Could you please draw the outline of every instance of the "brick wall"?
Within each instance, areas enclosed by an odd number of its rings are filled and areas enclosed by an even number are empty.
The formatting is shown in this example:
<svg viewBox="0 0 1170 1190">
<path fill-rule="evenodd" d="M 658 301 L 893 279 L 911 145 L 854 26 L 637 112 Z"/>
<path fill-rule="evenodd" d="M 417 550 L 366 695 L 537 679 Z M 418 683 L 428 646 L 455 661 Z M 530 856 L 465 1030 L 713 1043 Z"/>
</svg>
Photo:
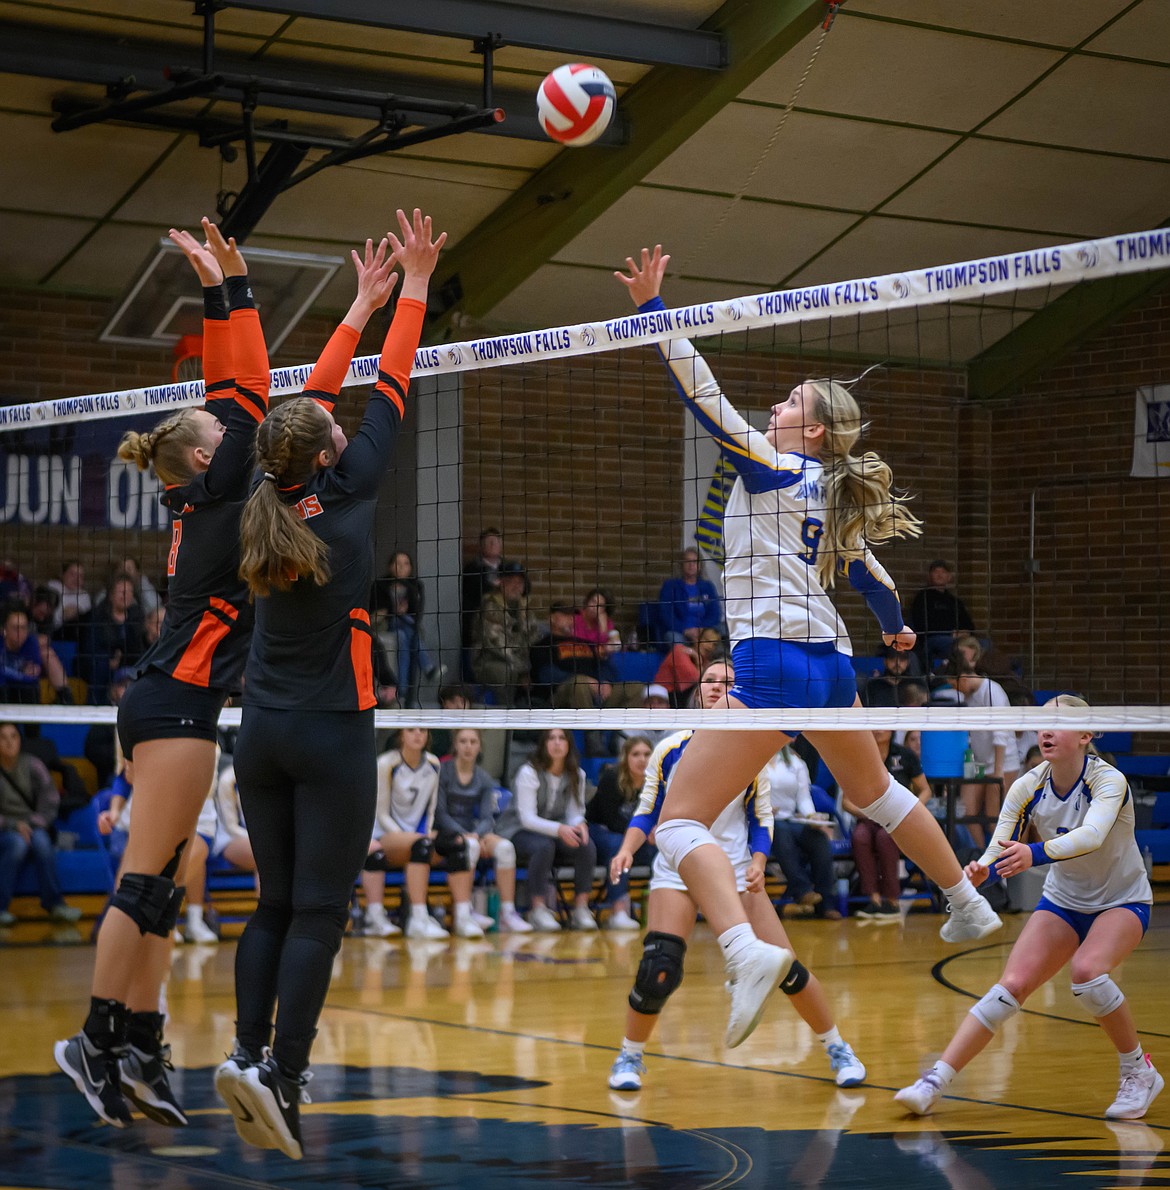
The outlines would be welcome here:
<svg viewBox="0 0 1170 1190">
<path fill-rule="evenodd" d="M 959 563 L 959 590 L 976 620 L 1010 656 L 1035 659 L 1035 684 L 1079 687 L 1097 702 L 1170 701 L 1165 612 L 1170 545 L 1170 484 L 1129 479 L 1134 387 L 1166 380 L 1170 371 L 1170 295 L 1151 299 L 1009 401 L 976 406 L 965 401 L 959 374 L 898 369 L 875 373 L 866 381 L 867 445 L 886 457 L 926 525 L 922 539 L 897 543 L 880 553 L 908 600 L 922 583 L 929 559 L 942 555 Z M 463 531 L 465 552 L 473 553 L 480 528 L 494 523 L 503 529 L 508 553 L 527 560 L 538 610 L 555 598 L 578 599 L 597 582 L 614 592 L 623 628 L 672 568 L 682 534 L 680 487 L 687 423 L 655 353 L 638 350 L 580 360 L 554 369 L 512 366 L 466 376 L 463 407 Z M 169 353 L 102 345 L 94 338 L 109 309 L 106 301 L 0 289 L 0 400 L 44 399 L 156 381 L 170 372 Z M 79 555 L 101 569 L 122 546 L 121 536 L 8 525 L 2 527 L 4 554 L 38 559 L 37 578 L 53 573 L 61 557 Z M 786 357 L 742 354 L 728 345 L 715 364 L 728 394 L 743 410 L 764 409 L 808 372 Z M 284 345 L 278 364 L 310 360 L 333 327 L 330 318 L 306 319 Z M 847 590 L 839 600 L 859 653 L 873 651 L 880 642 L 862 601 Z M 1029 509 L 1034 490 L 1039 531 L 1034 600 L 1027 570 Z M 149 571 L 162 563 L 163 535 L 150 534 L 136 543 Z M 342 398 L 341 420 L 351 428 L 364 391 L 352 389 Z M 360 350 L 376 352 L 386 323 L 375 319 Z"/>
</svg>

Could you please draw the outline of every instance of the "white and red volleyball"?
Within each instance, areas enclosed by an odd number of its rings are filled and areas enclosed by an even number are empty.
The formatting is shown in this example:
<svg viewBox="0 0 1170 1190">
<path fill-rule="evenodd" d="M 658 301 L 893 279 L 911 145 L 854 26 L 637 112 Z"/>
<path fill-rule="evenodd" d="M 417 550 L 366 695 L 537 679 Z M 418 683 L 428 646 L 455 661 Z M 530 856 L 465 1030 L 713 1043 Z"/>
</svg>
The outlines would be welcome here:
<svg viewBox="0 0 1170 1190">
<path fill-rule="evenodd" d="M 542 128 L 549 137 L 568 146 L 579 147 L 592 143 L 604 132 L 611 122 L 616 104 L 616 94 L 613 84 L 603 71 L 591 65 L 578 63 L 562 65 L 545 77 L 538 91 L 537 102 L 538 118 Z"/>
</svg>

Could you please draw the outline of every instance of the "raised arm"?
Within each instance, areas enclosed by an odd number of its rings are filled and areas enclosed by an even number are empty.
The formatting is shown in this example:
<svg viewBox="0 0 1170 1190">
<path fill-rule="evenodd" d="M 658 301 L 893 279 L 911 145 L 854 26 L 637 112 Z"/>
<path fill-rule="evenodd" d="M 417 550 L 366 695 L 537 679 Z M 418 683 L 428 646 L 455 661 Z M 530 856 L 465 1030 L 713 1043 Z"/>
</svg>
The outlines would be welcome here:
<svg viewBox="0 0 1170 1190">
<path fill-rule="evenodd" d="M 881 627 L 884 642 L 903 651 L 912 649 L 916 640 L 916 634 L 905 625 L 902 609 L 894 581 L 866 545 L 859 556 L 839 560 L 837 569 L 862 596 Z"/>
<path fill-rule="evenodd" d="M 657 345 L 684 402 L 700 424 L 715 440 L 745 481 L 769 488 L 795 485 L 800 479 L 805 463 L 799 456 L 778 453 L 765 436 L 750 425 L 727 399 L 706 362 L 688 339 L 676 339 Z M 657 244 L 652 255 L 648 249 L 642 249 L 640 263 L 627 257 L 627 273 L 616 272 L 615 276 L 626 288 L 640 312 L 647 313 L 666 309 L 660 297 L 661 282 L 670 259 Z"/>
<path fill-rule="evenodd" d="M 188 231 L 171 228 L 168 233 L 169 238 L 183 253 L 199 279 L 203 294 L 203 338 L 202 353 L 205 387 L 205 408 L 226 425 L 234 400 L 234 379 L 235 375 L 228 307 L 223 287 L 223 271 L 207 243 L 202 243 Z"/>
</svg>

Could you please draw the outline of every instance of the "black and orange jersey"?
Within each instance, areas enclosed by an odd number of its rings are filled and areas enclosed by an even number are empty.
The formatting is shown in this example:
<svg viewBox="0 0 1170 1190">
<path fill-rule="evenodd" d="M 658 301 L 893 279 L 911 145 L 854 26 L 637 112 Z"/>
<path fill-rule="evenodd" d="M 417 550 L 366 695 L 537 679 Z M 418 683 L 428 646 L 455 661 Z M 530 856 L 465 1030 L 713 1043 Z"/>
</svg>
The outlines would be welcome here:
<svg viewBox="0 0 1170 1190">
<path fill-rule="evenodd" d="M 335 465 L 316 472 L 307 483 L 280 492 L 327 547 L 331 577 L 323 587 L 306 580 L 256 600 L 256 626 L 246 672 L 245 700 L 248 704 L 277 709 L 368 710 L 377 705 L 373 689 L 372 644 L 369 603 L 374 571 L 374 523 L 379 484 L 389 465 L 402 420 L 413 359 L 421 334 L 426 305 L 414 299 L 400 299 L 380 357 L 379 376 L 359 429 Z M 304 391 L 330 410 L 357 342 L 357 334 L 343 324 L 333 336 Z"/>
<path fill-rule="evenodd" d="M 239 523 L 254 475 L 255 430 L 268 409 L 269 365 L 261 326 L 247 286 L 232 278 L 227 286 L 232 306 L 230 316 L 204 318 L 204 367 L 207 390 L 206 410 L 214 414 L 226 428 L 207 470 L 184 485 L 168 485 L 159 499 L 172 512 L 172 539 L 167 561 L 168 599 L 161 637 L 141 659 L 139 671 L 155 668 L 191 685 L 237 691 L 249 648 L 254 616 L 246 584 L 239 577 L 240 554 Z"/>
</svg>

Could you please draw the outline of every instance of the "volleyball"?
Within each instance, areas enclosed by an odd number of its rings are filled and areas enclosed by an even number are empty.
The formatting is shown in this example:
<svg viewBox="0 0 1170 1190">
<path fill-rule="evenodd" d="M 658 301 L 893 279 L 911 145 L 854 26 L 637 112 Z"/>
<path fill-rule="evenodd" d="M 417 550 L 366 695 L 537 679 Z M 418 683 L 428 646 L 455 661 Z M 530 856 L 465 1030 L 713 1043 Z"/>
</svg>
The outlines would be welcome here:
<svg viewBox="0 0 1170 1190">
<path fill-rule="evenodd" d="M 563 65 L 551 72 L 541 83 L 537 97 L 538 119 L 543 130 L 551 138 L 568 146 L 581 147 L 592 143 L 606 130 L 612 119 L 616 103 L 616 92 L 611 81 L 603 71 L 591 65 L 577 63 Z"/>
</svg>

